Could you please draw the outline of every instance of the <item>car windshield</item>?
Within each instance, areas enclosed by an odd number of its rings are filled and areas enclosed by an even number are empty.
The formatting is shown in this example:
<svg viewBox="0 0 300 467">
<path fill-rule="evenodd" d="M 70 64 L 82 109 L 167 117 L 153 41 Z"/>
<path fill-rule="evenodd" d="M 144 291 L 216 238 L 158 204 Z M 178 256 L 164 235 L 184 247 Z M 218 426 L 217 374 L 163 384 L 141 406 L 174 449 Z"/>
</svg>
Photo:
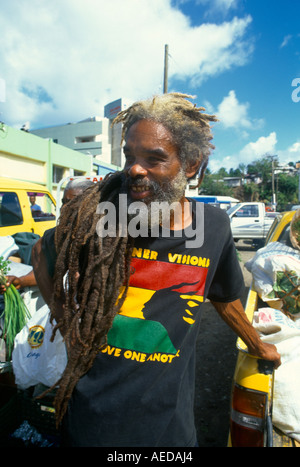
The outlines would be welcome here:
<svg viewBox="0 0 300 467">
<path fill-rule="evenodd" d="M 226 211 L 228 215 L 229 215 L 236 210 L 241 206 L 241 203 L 239 203 L 231 207 Z"/>
</svg>

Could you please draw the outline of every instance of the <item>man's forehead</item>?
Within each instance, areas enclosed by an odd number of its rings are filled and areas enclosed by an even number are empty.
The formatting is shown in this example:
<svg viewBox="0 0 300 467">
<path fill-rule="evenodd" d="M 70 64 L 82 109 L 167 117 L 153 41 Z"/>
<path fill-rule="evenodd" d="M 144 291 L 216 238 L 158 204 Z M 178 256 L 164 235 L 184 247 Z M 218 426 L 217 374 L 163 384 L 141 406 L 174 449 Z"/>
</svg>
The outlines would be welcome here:
<svg viewBox="0 0 300 467">
<path fill-rule="evenodd" d="M 125 141 L 133 135 L 141 135 L 141 137 L 146 137 L 165 138 L 172 139 L 172 135 L 166 126 L 162 123 L 151 120 L 145 119 L 141 119 L 132 124 L 130 128 L 129 128 L 125 137 Z"/>
<path fill-rule="evenodd" d="M 167 146 L 170 148 L 175 149 L 175 145 L 171 134 L 169 130 L 161 123 L 149 120 L 140 120 L 134 123 L 129 129 L 127 133 L 125 138 L 124 151 L 130 150 L 132 147 L 137 146 L 142 149 L 148 152 L 164 152 L 164 150 Z"/>
</svg>

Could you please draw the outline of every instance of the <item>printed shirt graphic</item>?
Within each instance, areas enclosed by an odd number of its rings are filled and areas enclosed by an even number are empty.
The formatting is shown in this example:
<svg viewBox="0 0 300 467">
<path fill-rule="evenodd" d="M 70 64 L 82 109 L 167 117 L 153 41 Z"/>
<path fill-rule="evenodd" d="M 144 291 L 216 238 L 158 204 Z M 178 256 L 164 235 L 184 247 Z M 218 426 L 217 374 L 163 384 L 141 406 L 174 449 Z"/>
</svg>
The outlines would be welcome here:
<svg viewBox="0 0 300 467">
<path fill-rule="evenodd" d="M 202 267 L 209 264 L 209 260 L 190 255 L 168 254 L 168 262 L 157 260 L 157 251 L 140 249 L 134 250 L 131 266 L 131 273 L 130 284 L 125 302 L 119 314 L 114 321 L 113 326 L 108 335 L 108 346 L 116 348 L 126 349 L 147 354 L 152 354 L 157 352 L 170 355 L 168 361 L 172 362 L 172 357 L 176 355 L 185 336 L 194 324 L 203 298 L 208 267 Z M 149 257 L 146 259 L 137 257 L 138 255 Z"/>
</svg>

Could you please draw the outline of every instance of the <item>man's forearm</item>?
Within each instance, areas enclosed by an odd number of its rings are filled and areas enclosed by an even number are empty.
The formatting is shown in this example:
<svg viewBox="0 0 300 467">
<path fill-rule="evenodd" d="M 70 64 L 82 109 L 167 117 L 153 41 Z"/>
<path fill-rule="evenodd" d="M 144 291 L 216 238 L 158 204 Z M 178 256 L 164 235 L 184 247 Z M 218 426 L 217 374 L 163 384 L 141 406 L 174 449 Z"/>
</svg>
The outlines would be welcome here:
<svg viewBox="0 0 300 467">
<path fill-rule="evenodd" d="M 245 313 L 244 309 L 240 300 L 236 300 L 236 301 L 228 303 L 211 302 L 222 318 L 237 335 L 244 341 L 248 348 L 250 353 L 254 348 L 255 349 L 262 344 L 262 343 L 258 334 L 248 319 Z"/>
<path fill-rule="evenodd" d="M 244 341 L 248 348 L 250 354 L 273 361 L 276 369 L 281 363 L 280 356 L 277 351 L 276 346 L 262 342 L 259 335 L 248 319 L 240 300 L 237 300 L 229 303 L 212 302 L 213 305 L 222 318 L 237 335 Z"/>
</svg>

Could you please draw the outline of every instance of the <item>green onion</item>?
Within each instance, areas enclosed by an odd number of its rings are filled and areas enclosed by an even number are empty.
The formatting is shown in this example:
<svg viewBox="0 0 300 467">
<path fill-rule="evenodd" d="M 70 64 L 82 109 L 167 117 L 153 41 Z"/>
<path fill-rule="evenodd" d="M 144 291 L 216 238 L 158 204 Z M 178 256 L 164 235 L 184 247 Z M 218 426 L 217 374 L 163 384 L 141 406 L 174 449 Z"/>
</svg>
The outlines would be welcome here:
<svg viewBox="0 0 300 467">
<path fill-rule="evenodd" d="M 2 337 L 6 342 L 7 360 L 11 359 L 14 344 L 14 340 L 17 335 L 25 325 L 30 316 L 30 314 L 24 302 L 19 293 L 13 284 L 11 284 L 4 293 L 4 321 L 2 331 Z M 0 284 L 5 285 L 7 281 L 6 277 L 9 270 L 9 262 L 0 257 Z"/>
</svg>

